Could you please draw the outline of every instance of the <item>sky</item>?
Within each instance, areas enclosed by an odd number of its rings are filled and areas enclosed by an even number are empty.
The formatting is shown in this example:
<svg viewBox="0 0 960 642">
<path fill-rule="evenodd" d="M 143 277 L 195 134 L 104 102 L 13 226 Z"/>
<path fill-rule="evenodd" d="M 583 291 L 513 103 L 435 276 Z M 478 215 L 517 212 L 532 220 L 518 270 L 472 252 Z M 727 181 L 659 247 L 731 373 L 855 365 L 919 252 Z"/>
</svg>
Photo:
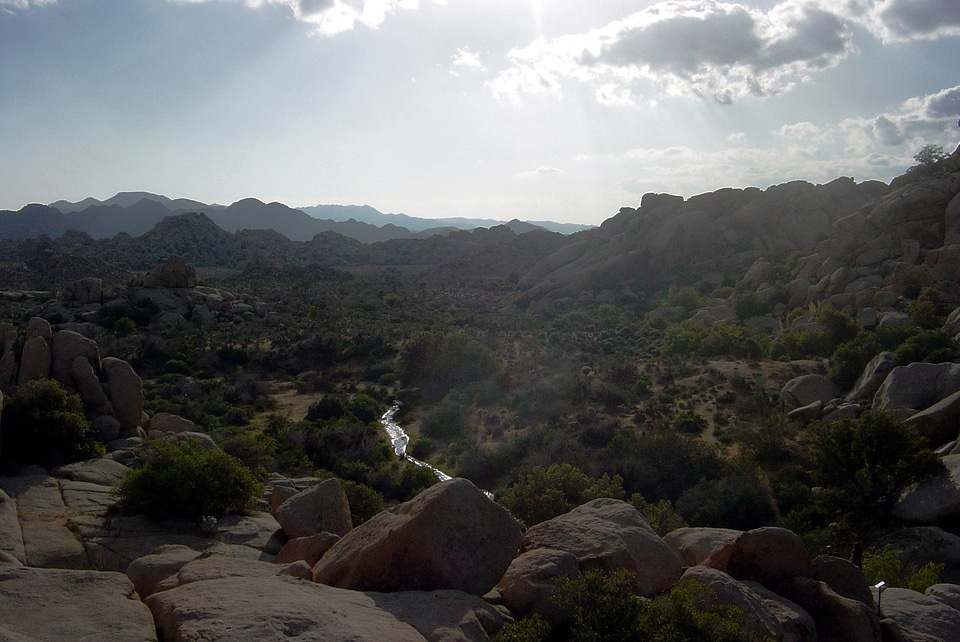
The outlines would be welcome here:
<svg viewBox="0 0 960 642">
<path fill-rule="evenodd" d="M 690 196 L 724 187 L 765 187 L 797 179 L 822 184 L 841 176 L 888 182 L 914 164 L 913 156 L 926 144 L 952 152 L 960 141 L 960 0 L 669 0 L 660 2 L 613 0 L 0 0 L 0 209 L 140 191 L 225 205 L 247 197 L 299 207 L 320 204 L 367 204 L 385 212 L 432 218 L 459 216 L 598 224 L 652 191 Z"/>
</svg>

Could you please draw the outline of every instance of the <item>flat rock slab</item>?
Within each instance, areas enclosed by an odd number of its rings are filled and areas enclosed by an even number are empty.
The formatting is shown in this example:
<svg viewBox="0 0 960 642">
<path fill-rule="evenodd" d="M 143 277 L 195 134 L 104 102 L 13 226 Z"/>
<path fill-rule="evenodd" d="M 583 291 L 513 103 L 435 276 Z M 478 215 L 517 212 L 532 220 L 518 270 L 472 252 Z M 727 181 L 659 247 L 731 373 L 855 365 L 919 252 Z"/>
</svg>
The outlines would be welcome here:
<svg viewBox="0 0 960 642">
<path fill-rule="evenodd" d="M 22 563 L 26 562 L 22 533 L 17 512 L 17 508 L 15 500 L 2 490 L 0 490 L 0 551 L 8 554 Z"/>
<path fill-rule="evenodd" d="M 362 593 L 284 577 L 226 577 L 217 579 L 195 582 L 152 595 L 145 600 L 153 615 L 163 640 L 202 640 L 206 642 L 259 642 L 265 640 L 276 640 L 340 642 L 422 642 L 426 639 L 413 628 L 377 606 L 372 598 Z"/>
<path fill-rule="evenodd" d="M 157 640 L 155 626 L 149 610 L 139 600 L 129 579 L 118 573 L 18 567 L 0 567 L 0 622 L 6 631 L 19 635 L 28 632 L 24 638 L 8 637 L 11 641 L 20 639 L 55 642 L 66 640 L 86 642 L 153 642 Z M 5 633 L 0 629 L 0 641 Z"/>
<path fill-rule="evenodd" d="M 217 530 L 217 539 L 228 544 L 241 545 L 247 546 L 271 555 L 276 555 L 287 541 L 278 521 L 268 513 L 259 513 L 251 516 L 227 515 L 218 517 Z"/>
<path fill-rule="evenodd" d="M 46 475 L 30 475 L 21 477 L 8 477 L 0 479 L 0 485 L 17 503 L 26 561 L 27 565 L 33 567 L 75 569 L 83 568 L 86 563 L 84 548 L 67 526 L 69 510 L 64 502 L 58 480 Z"/>
<path fill-rule="evenodd" d="M 70 512 L 89 514 L 103 514 L 115 500 L 112 493 L 114 487 L 83 481 L 60 480 L 60 489 L 64 503 Z"/>
<path fill-rule="evenodd" d="M 431 642 L 484 642 L 493 638 L 507 620 L 502 613 L 482 598 L 454 590 L 443 590 L 430 592 L 406 591 L 391 593 L 367 593 L 378 607 L 394 615 L 399 620 L 412 626 Z"/>
<path fill-rule="evenodd" d="M 51 471 L 52 475 L 59 478 L 92 483 L 107 486 L 115 486 L 120 482 L 129 470 L 127 466 L 113 460 L 104 458 L 96 458 L 85 461 L 73 463 L 56 468 Z"/>
<path fill-rule="evenodd" d="M 960 612 L 939 599 L 904 588 L 889 588 L 884 593 L 881 600 L 881 608 L 883 615 L 894 620 L 902 631 L 911 634 L 922 634 L 943 642 L 960 642 Z"/>
</svg>

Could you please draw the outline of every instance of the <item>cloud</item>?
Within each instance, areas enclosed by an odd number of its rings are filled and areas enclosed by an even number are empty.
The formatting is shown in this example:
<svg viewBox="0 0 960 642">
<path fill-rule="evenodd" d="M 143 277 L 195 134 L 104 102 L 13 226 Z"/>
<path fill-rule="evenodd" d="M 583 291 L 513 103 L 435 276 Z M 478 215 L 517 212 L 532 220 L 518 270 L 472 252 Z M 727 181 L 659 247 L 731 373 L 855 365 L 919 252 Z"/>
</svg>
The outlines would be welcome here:
<svg viewBox="0 0 960 642">
<path fill-rule="evenodd" d="M 542 37 L 507 54 L 511 65 L 487 85 L 496 97 L 517 100 L 523 93 L 535 96 L 560 96 L 562 84 L 571 80 L 603 89 L 596 93 L 601 104 L 628 104 L 640 98 L 683 95 L 715 100 L 724 105 L 747 96 L 767 96 L 789 91 L 796 83 L 805 80 L 810 72 L 833 66 L 853 50 L 852 36 L 844 17 L 813 1 L 786 0 L 767 12 L 740 5 L 707 0 L 667 0 L 600 28 L 547 40 Z"/>
<path fill-rule="evenodd" d="M 479 55 L 471 51 L 467 48 L 460 48 L 452 59 L 452 63 L 455 67 L 465 69 L 470 71 L 483 72 L 487 71 L 480 59 Z"/>
<path fill-rule="evenodd" d="M 382 24 L 388 15 L 400 9 L 416 9 L 419 5 L 419 0 L 236 0 L 251 8 L 257 8 L 267 5 L 287 6 L 297 20 L 314 25 L 317 32 L 323 35 L 332 35 L 353 29 L 358 25 L 375 28 Z M 167 0 L 168 2 L 186 4 L 210 2 L 224 0 Z M 433 0 L 435 4 L 445 4 L 445 0 Z"/>
<path fill-rule="evenodd" d="M 856 0 L 847 3 L 848 15 L 862 24 L 884 42 L 890 42 L 923 39 L 933 39 L 960 35 L 960 4 L 952 0 Z"/>
<path fill-rule="evenodd" d="M 908 145 L 917 148 L 929 142 L 956 140 L 957 119 L 960 115 L 960 85 L 934 93 L 909 99 L 896 112 L 880 114 L 872 118 L 846 119 L 840 123 L 839 128 L 851 150 L 866 152 L 875 144 L 886 146 Z"/>
<path fill-rule="evenodd" d="M 0 0 L 0 9 L 8 7 L 11 7 L 15 9 L 25 9 L 31 6 L 40 6 L 48 4 L 53 4 L 57 2 L 57 0 Z"/>
<path fill-rule="evenodd" d="M 536 169 L 522 172 L 516 175 L 520 178 L 530 178 L 532 177 L 565 173 L 563 170 L 552 167 L 540 167 Z"/>
</svg>

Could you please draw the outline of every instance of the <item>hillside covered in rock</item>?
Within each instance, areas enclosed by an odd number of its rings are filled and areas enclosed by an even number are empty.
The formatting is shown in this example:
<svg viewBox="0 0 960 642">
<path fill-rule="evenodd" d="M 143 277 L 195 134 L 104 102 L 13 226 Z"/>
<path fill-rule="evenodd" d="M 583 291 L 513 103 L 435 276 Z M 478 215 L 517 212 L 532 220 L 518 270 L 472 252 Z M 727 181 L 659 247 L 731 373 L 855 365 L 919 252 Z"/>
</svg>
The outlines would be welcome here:
<svg viewBox="0 0 960 642">
<path fill-rule="evenodd" d="M 764 189 L 730 189 L 688 198 L 650 193 L 597 228 L 568 235 L 502 226 L 366 244 L 328 231 L 299 241 L 270 230 L 228 230 L 204 212 L 162 217 L 141 233 L 100 237 L 80 231 L 0 241 L 0 600 L 0 638 L 14 640 L 472 640 L 653 639 L 674 630 L 672 640 L 960 640 L 960 221 L 960 149 L 944 159 L 914 168 L 888 185 L 842 178 L 823 185 L 795 182 Z M 387 418 L 406 430 L 403 440 L 385 432 Z"/>
</svg>

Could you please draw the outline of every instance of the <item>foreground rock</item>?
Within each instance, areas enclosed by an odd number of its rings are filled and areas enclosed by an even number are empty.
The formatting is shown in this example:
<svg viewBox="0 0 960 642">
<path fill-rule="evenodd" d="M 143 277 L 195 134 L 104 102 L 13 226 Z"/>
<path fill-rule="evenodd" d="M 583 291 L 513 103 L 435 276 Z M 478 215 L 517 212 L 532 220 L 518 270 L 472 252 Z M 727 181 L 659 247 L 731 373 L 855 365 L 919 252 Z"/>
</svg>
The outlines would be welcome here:
<svg viewBox="0 0 960 642">
<path fill-rule="evenodd" d="M 456 479 L 434 485 L 411 500 L 382 513 L 349 532 L 327 552 L 314 568 L 314 580 L 324 584 L 358 590 L 382 591 L 457 589 L 475 595 L 482 595 L 493 587 L 517 553 L 521 537 L 519 523 L 503 508 L 493 502 L 467 480 Z"/>
<path fill-rule="evenodd" d="M 412 627 L 402 622 L 386 611 L 377 607 L 373 599 L 363 593 L 340 589 L 286 577 L 226 577 L 193 582 L 151 595 L 145 600 L 157 623 L 157 628 L 163 640 L 193 640 L 239 642 L 285 639 L 363 642 L 422 642 L 425 638 Z"/>
<path fill-rule="evenodd" d="M 149 610 L 137 597 L 132 583 L 124 575 L 110 572 L 46 569 L 6 566 L 0 566 L 0 639 L 19 639 L 11 634 L 24 634 L 23 640 L 48 640 L 52 642 L 64 640 L 134 642 L 148 642 L 157 640 L 154 622 Z"/>
<path fill-rule="evenodd" d="M 754 581 L 774 590 L 777 584 L 783 580 L 808 573 L 810 558 L 802 539 L 794 533 L 786 529 L 774 527 L 764 527 L 745 532 L 727 543 L 708 557 L 702 564 L 722 571 L 741 581 Z"/>
<path fill-rule="evenodd" d="M 326 532 L 341 536 L 345 535 L 352 527 L 350 509 L 346 494 L 339 480 L 335 478 L 330 478 L 288 498 L 276 509 L 274 515 L 283 530 L 291 539 L 311 536 Z"/>
<path fill-rule="evenodd" d="M 616 499 L 600 498 L 576 508 L 568 513 L 529 528 L 523 536 L 523 551 L 545 548 L 569 552 L 577 558 L 580 569 L 599 568 L 606 570 L 624 569 L 636 573 L 641 593 L 647 596 L 668 589 L 680 577 L 682 570 L 679 559 L 645 521 L 638 511 L 628 503 Z"/>
<path fill-rule="evenodd" d="M 881 608 L 883 615 L 894 620 L 903 633 L 910 639 L 917 634 L 925 635 L 942 642 L 960 642 L 960 612 L 939 599 L 904 588 L 889 588 L 884 592 L 881 602 Z"/>
</svg>

